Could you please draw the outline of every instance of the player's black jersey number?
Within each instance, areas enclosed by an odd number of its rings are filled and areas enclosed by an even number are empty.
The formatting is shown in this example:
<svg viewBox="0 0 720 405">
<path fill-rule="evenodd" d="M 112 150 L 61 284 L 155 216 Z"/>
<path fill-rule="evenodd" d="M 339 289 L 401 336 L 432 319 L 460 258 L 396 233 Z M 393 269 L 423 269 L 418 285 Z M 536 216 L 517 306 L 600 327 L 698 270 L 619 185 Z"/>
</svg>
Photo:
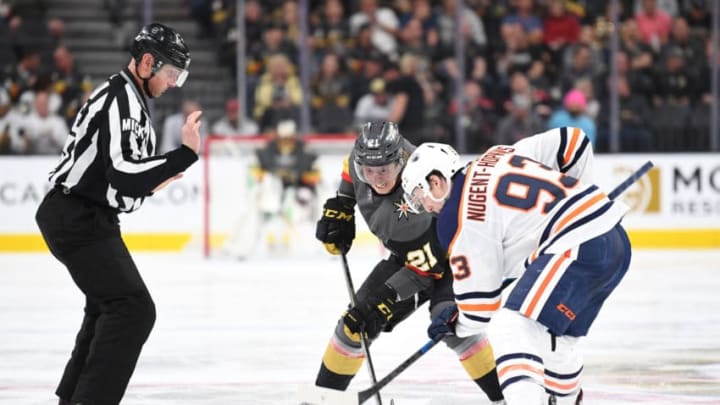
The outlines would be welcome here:
<svg viewBox="0 0 720 405">
<path fill-rule="evenodd" d="M 547 213 L 554 207 L 556 203 L 566 196 L 566 189 L 573 186 L 577 183 L 577 179 L 561 174 L 559 178 L 554 179 L 549 176 L 534 176 L 524 172 L 511 172 L 502 176 L 499 180 L 495 192 L 495 197 L 498 202 L 505 206 L 526 211 L 536 208 L 542 193 L 553 196 L 542 205 L 542 212 Z M 515 155 L 510 160 L 510 165 L 521 169 L 525 167 L 527 163 L 533 164 L 550 172 L 551 168 L 527 157 Z"/>
</svg>

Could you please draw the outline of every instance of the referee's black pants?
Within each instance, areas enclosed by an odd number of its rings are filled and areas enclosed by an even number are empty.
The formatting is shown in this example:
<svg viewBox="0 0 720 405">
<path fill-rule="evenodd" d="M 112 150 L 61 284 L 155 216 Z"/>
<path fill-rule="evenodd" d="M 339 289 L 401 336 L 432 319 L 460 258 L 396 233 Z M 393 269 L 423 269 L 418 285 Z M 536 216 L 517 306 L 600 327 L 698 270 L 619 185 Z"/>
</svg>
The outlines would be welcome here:
<svg viewBox="0 0 720 405">
<path fill-rule="evenodd" d="M 75 342 L 74 348 L 56 392 L 61 399 L 88 405 L 105 405 L 118 404 L 123 396 L 142 348 L 153 326 L 155 319 L 155 309 L 153 301 L 121 237 L 117 214 L 111 209 L 93 204 L 82 198 L 67 194 L 57 188 L 49 191 L 36 212 L 36 221 L 52 254 L 66 266 L 75 283 L 86 297 L 83 321 Z"/>
</svg>

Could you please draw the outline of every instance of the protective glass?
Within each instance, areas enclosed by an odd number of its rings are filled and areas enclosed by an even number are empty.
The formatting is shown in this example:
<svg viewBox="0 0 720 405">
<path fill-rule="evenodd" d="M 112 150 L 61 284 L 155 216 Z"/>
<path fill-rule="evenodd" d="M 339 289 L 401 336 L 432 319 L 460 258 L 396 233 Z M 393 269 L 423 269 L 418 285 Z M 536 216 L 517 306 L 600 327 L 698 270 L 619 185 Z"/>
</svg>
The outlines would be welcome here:
<svg viewBox="0 0 720 405">
<path fill-rule="evenodd" d="M 169 64 L 164 64 L 158 73 L 168 80 L 173 81 L 178 88 L 182 87 L 185 82 L 187 78 L 189 73 L 188 71 Z"/>
</svg>

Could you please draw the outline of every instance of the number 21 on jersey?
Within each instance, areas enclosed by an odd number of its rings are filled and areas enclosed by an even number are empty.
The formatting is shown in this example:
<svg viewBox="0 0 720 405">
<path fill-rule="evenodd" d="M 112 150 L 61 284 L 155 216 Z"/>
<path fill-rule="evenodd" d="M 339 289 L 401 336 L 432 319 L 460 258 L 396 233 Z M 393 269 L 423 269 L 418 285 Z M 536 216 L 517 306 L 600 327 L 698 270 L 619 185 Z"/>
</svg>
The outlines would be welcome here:
<svg viewBox="0 0 720 405">
<path fill-rule="evenodd" d="M 407 253 L 407 262 L 412 266 L 422 271 L 429 271 L 437 264 L 437 260 L 431 249 L 429 242 L 426 242 L 421 249 L 412 250 Z"/>
</svg>

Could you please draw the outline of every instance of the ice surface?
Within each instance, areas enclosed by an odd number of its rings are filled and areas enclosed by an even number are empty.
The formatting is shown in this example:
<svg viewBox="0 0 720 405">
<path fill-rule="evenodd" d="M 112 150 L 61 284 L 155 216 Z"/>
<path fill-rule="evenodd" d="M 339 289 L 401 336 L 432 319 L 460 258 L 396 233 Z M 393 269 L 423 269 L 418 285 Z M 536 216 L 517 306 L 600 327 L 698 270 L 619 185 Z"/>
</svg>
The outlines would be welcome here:
<svg viewBox="0 0 720 405">
<path fill-rule="evenodd" d="M 226 259 L 204 260 L 197 254 L 135 254 L 136 261 L 155 300 L 158 314 L 156 325 L 144 349 L 123 403 L 129 405 L 210 404 L 297 404 L 299 386 L 313 383 L 327 341 L 348 299 L 340 260 L 315 251 L 302 256 L 267 255 L 242 262 Z M 583 347 L 586 357 L 584 384 L 587 404 L 720 404 L 720 251 L 680 251 L 648 250 L 635 252 L 630 271 L 614 295 L 609 298 Z M 82 316 L 83 298 L 64 269 L 48 254 L 0 255 L 0 404 L 26 405 L 55 404 L 54 389 L 67 359 Z M 481 392 L 468 380 L 453 353 L 440 344 L 383 390 L 384 399 L 394 398 L 396 405 L 427 404 L 487 404 Z M 382 377 L 426 342 L 427 311 L 425 307 L 390 334 L 383 335 L 371 348 L 378 376 Z M 356 287 L 378 259 L 377 253 L 352 252 L 349 260 Z M 370 383 L 364 366 L 350 387 L 357 390 L 367 388 Z"/>
</svg>

